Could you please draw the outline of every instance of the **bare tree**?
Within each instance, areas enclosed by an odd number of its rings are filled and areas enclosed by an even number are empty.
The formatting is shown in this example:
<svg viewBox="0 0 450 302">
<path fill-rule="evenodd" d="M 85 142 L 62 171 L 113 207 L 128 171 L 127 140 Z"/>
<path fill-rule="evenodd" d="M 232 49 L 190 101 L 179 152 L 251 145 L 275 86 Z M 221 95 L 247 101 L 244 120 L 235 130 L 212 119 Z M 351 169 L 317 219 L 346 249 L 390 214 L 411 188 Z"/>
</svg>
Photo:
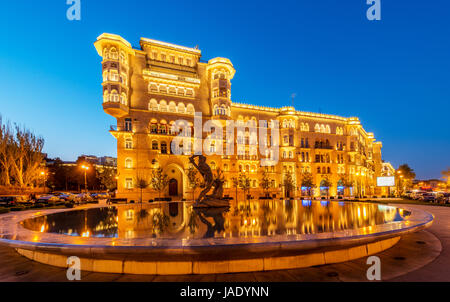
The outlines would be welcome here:
<svg viewBox="0 0 450 302">
<path fill-rule="evenodd" d="M 0 160 L 3 182 L 6 185 L 11 185 L 12 181 L 20 187 L 28 187 L 36 184 L 39 177 L 40 167 L 43 161 L 43 156 L 42 151 L 44 144 L 43 138 L 37 136 L 27 129 L 16 125 L 13 130 L 8 123 L 4 125 L 0 116 Z"/>
</svg>

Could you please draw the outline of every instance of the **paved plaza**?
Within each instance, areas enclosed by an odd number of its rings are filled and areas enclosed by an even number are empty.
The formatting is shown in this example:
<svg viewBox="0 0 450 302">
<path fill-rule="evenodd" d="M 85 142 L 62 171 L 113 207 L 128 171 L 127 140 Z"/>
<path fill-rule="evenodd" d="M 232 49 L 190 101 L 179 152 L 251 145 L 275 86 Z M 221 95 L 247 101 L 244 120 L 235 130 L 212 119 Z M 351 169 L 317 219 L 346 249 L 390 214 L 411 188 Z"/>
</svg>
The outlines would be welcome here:
<svg viewBox="0 0 450 302">
<path fill-rule="evenodd" d="M 450 207 L 445 207 L 414 205 L 407 206 L 431 212 L 436 218 L 431 228 L 404 236 L 396 246 L 376 255 L 381 258 L 381 275 L 383 281 L 450 281 L 450 275 L 447 271 L 450 267 Z M 313 282 L 330 281 L 367 281 L 366 276 L 367 267 L 366 258 L 362 258 L 350 262 L 299 269 L 262 272 L 204 275 L 165 276 L 109 274 L 86 272 L 82 272 L 82 281 L 89 282 L 101 282 L 117 281 L 122 282 L 137 281 L 144 282 L 151 281 L 158 282 L 171 281 L 182 282 L 246 281 L 261 282 L 294 282 L 309 281 Z M 67 281 L 66 270 L 34 262 L 16 253 L 14 249 L 0 246 L 0 281 L 25 281 L 60 282 Z"/>
</svg>

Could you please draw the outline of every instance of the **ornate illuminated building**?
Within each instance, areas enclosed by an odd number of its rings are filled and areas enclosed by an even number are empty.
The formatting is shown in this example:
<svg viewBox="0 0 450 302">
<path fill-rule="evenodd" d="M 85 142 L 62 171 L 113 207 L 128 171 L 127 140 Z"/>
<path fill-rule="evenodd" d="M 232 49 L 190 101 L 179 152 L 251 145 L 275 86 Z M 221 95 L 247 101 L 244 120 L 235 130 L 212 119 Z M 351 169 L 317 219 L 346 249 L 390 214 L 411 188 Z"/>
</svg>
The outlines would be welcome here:
<svg viewBox="0 0 450 302">
<path fill-rule="evenodd" d="M 382 173 L 381 142 L 375 142 L 374 133 L 366 132 L 357 117 L 348 118 L 332 115 L 297 111 L 294 107 L 271 108 L 231 102 L 231 81 L 236 72 L 230 60 L 225 58 L 215 58 L 208 61 L 201 60 L 201 50 L 144 38 L 140 39 L 140 49 L 133 48 L 130 43 L 119 36 L 110 34 L 101 34 L 94 45 L 102 58 L 103 92 L 103 110 L 117 119 L 117 126 L 112 126 L 110 131 L 117 140 L 118 158 L 118 196 L 138 200 L 141 192 L 136 186 L 137 179 L 150 176 L 153 168 L 161 167 L 168 176 L 169 184 L 162 194 L 175 200 L 190 199 L 192 195 L 186 172 L 190 164 L 188 155 L 172 155 L 170 145 L 177 133 L 172 133 L 171 125 L 178 120 L 184 120 L 187 134 L 193 136 L 194 116 L 196 112 L 201 113 L 203 122 L 213 119 L 223 124 L 228 120 L 245 122 L 249 121 L 259 125 L 259 121 L 278 121 L 280 126 L 279 160 L 274 166 L 260 167 L 261 155 L 258 151 L 258 139 L 247 131 L 235 133 L 234 155 L 211 155 L 206 158 L 213 170 L 219 168 L 225 173 L 225 194 L 234 197 L 235 191 L 231 179 L 243 173 L 251 180 L 250 194 L 256 198 L 264 194 L 259 185 L 264 171 L 270 180 L 270 194 L 281 197 L 287 194 L 291 196 L 305 195 L 308 190 L 302 184 L 305 175 L 311 174 L 315 187 L 313 195 L 355 195 L 364 196 L 381 195 L 381 191 L 376 186 L 376 177 Z M 284 188 L 284 179 L 290 171 L 296 187 L 288 193 Z M 150 187 L 143 190 L 145 201 L 160 195 Z M 220 142 L 211 142 L 210 151 L 220 146 Z M 203 133 L 204 139 L 209 133 Z"/>
</svg>

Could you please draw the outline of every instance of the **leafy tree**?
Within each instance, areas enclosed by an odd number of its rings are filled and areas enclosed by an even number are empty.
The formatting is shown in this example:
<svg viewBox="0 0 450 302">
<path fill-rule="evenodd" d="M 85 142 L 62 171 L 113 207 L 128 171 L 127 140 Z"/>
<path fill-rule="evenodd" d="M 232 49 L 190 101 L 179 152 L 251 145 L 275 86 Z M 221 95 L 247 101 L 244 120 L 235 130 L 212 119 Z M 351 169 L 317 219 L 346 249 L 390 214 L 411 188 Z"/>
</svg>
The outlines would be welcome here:
<svg viewBox="0 0 450 302">
<path fill-rule="evenodd" d="M 162 171 L 164 170 L 160 167 L 158 168 L 153 170 L 152 173 L 151 180 L 151 184 L 152 188 L 158 192 L 159 199 L 161 197 L 161 193 L 167 186 L 169 182 L 167 174 Z"/>
<path fill-rule="evenodd" d="M 143 190 L 149 187 L 149 185 L 150 185 L 148 181 L 145 177 L 139 176 L 136 179 L 136 186 L 139 190 L 140 188 L 140 201 L 141 205 L 143 201 Z"/>
<path fill-rule="evenodd" d="M 399 176 L 399 183 L 400 191 L 403 191 L 403 189 L 407 189 L 412 187 L 412 181 L 415 179 L 416 175 L 413 169 L 409 167 L 409 165 L 405 163 L 405 164 L 400 165 L 396 172 L 397 172 L 397 176 Z"/>
<path fill-rule="evenodd" d="M 236 202 L 238 201 L 238 193 L 239 183 L 239 179 L 238 177 L 234 177 L 231 179 L 233 188 L 235 188 L 235 192 Z"/>
<path fill-rule="evenodd" d="M 295 190 L 296 185 L 295 180 L 293 177 L 293 176 L 292 172 L 285 172 L 283 180 L 283 185 L 285 190 L 285 194 L 286 198 L 288 194 L 289 193 Z"/>
<path fill-rule="evenodd" d="M 264 169 L 262 176 L 262 177 L 259 184 L 261 188 L 263 188 L 264 191 L 266 196 L 268 195 L 268 192 L 271 186 L 271 180 L 269 176 L 269 173 L 265 170 Z"/>
<path fill-rule="evenodd" d="M 111 191 L 117 188 L 117 182 L 116 178 L 117 174 L 116 169 L 113 168 L 115 167 L 103 167 L 103 168 L 97 171 L 97 178 L 98 178 L 101 185 L 109 191 Z"/>
<path fill-rule="evenodd" d="M 189 186 L 192 190 L 192 200 L 195 200 L 195 192 L 196 188 L 200 187 L 202 184 L 201 180 L 198 177 L 198 172 L 196 168 L 192 166 L 188 166 L 190 167 L 187 170 L 187 176 L 189 184 Z"/>
<path fill-rule="evenodd" d="M 238 186 L 244 191 L 245 199 L 248 199 L 248 193 L 250 189 L 251 185 L 251 181 L 249 177 L 244 173 L 240 173 L 242 174 L 239 174 L 238 182 Z"/>
<path fill-rule="evenodd" d="M 323 179 L 321 181 L 320 186 L 322 187 L 326 187 L 327 197 L 328 199 L 329 195 L 329 188 L 332 187 L 332 184 L 327 175 L 325 175 Z"/>
<path fill-rule="evenodd" d="M 311 196 L 311 189 L 315 187 L 314 179 L 313 178 L 312 174 L 308 172 L 303 172 L 302 175 L 301 186 L 304 187 L 308 188 L 308 196 Z"/>
<path fill-rule="evenodd" d="M 349 189 L 353 187 L 354 186 L 354 182 L 350 180 L 349 176 L 347 175 L 340 179 L 341 183 L 344 188 L 344 193 L 347 190 L 348 193 L 347 196 L 351 194 L 350 193 Z M 344 194 L 345 196 L 345 193 Z"/>
</svg>

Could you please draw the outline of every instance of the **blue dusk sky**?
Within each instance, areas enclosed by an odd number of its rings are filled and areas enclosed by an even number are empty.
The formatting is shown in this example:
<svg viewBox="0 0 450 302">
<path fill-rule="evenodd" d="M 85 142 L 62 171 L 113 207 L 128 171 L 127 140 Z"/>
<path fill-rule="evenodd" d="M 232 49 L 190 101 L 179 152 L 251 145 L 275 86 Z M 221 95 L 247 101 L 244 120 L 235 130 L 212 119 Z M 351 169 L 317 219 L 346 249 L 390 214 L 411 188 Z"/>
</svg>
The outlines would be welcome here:
<svg viewBox="0 0 450 302">
<path fill-rule="evenodd" d="M 443 0 L 428 1 L 398 0 L 381 0 L 381 21 L 368 21 L 366 0 L 339 1 L 331 0 L 261 1 L 195 1 L 81 0 L 81 21 L 70 21 L 66 19 L 67 0 L 2 1 L 0 7 L 0 113 L 4 119 L 23 124 L 45 138 L 45 151 L 51 156 L 73 161 L 81 154 L 116 156 L 116 141 L 107 131 L 116 120 L 102 111 L 101 63 L 93 44 L 100 34 L 106 32 L 120 35 L 136 47 L 141 36 L 192 47 L 199 45 L 204 60 L 219 56 L 229 58 L 237 69 L 232 84 L 232 101 L 279 107 L 291 104 L 291 94 L 296 93 L 295 106 L 297 110 L 326 113 L 349 117 L 359 117 L 364 127 L 383 143 L 383 159 L 397 166 L 408 162 L 420 179 L 441 178 L 440 172 L 450 166 L 450 133 L 449 129 L 450 91 L 450 2 Z"/>
</svg>

